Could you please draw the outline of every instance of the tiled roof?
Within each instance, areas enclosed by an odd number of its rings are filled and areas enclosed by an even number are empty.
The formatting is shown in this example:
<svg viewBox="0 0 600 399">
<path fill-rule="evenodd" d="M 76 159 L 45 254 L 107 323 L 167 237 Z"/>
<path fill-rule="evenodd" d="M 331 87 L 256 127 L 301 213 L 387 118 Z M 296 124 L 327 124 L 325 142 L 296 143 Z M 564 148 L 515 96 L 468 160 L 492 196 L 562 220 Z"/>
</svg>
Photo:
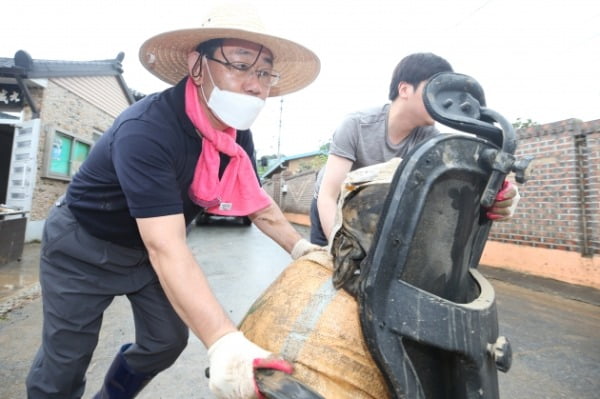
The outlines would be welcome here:
<svg viewBox="0 0 600 399">
<path fill-rule="evenodd" d="M 275 161 L 269 168 L 269 169 L 262 174 L 261 178 L 267 178 L 271 176 L 275 172 L 281 168 L 287 161 L 298 159 L 312 157 L 323 154 L 326 155 L 327 153 L 321 150 L 314 151 L 295 155 L 280 158 Z"/>
<path fill-rule="evenodd" d="M 32 59 L 28 53 L 20 49 L 13 58 L 6 58 L 0 57 L 0 76 L 14 76 L 15 73 L 21 73 L 23 77 L 35 79 L 36 78 L 68 77 L 85 76 L 116 76 L 122 74 L 122 61 L 124 57 L 124 53 L 119 53 L 115 59 L 88 61 L 72 61 L 50 60 Z"/>
<path fill-rule="evenodd" d="M 6 58 L 0 57 L 0 79 L 14 79 L 18 78 L 27 79 L 53 79 L 63 82 L 63 86 L 69 84 L 78 86 L 81 92 L 89 91 L 89 86 L 96 84 L 92 82 L 82 82 L 79 78 L 91 77 L 96 80 L 111 77 L 115 77 L 117 90 L 114 94 L 121 90 L 130 105 L 143 96 L 129 89 L 122 76 L 122 62 L 124 58 L 124 53 L 119 53 L 115 59 L 86 61 L 70 61 L 33 59 L 26 51 L 18 50 L 13 58 Z M 106 109 L 112 114 L 116 113 L 112 108 L 122 108 L 122 104 L 114 104 Z"/>
</svg>

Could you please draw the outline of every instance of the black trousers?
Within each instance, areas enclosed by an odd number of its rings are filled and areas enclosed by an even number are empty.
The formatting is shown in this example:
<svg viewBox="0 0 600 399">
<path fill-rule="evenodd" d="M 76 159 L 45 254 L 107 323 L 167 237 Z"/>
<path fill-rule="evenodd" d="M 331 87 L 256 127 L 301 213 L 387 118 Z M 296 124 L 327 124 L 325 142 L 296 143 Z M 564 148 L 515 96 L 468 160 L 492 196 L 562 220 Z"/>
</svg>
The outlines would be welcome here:
<svg viewBox="0 0 600 399">
<path fill-rule="evenodd" d="M 124 353 L 127 364 L 137 373 L 155 374 L 171 366 L 186 346 L 188 338 L 188 328 L 175 312 L 165 295 L 144 249 L 125 248 L 92 236 L 81 228 L 65 203 L 59 201 L 51 211 L 44 226 L 40 264 L 40 280 L 42 291 L 43 313 L 42 343 L 33 362 L 26 382 L 28 399 L 47 398 L 81 398 L 85 388 L 85 374 L 97 343 L 102 321 L 103 313 L 115 296 L 126 295 L 131 303 L 135 326 L 135 342 Z"/>
<path fill-rule="evenodd" d="M 319 216 L 317 205 L 317 199 L 313 198 L 310 209 L 310 221 L 311 225 L 310 230 L 310 242 L 317 245 L 324 246 L 328 245 L 328 241 L 323 231 Z"/>
</svg>

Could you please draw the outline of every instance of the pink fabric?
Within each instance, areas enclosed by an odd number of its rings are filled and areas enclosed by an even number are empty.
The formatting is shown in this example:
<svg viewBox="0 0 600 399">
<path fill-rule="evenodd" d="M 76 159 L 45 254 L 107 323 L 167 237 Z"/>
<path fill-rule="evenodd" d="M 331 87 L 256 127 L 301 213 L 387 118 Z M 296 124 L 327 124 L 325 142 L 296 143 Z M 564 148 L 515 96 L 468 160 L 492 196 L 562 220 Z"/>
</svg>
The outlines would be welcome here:
<svg viewBox="0 0 600 399">
<path fill-rule="evenodd" d="M 209 213 L 230 216 L 245 216 L 265 208 L 271 203 L 270 198 L 260 186 L 247 153 L 235 142 L 236 136 L 236 130 L 230 127 L 222 131 L 215 129 L 210 123 L 200 104 L 196 87 L 189 77 L 186 85 L 185 102 L 186 113 L 202 138 L 202 150 L 197 163 L 192 183 L 189 189 L 190 198 L 199 205 L 206 208 Z M 218 176 L 220 162 L 219 151 L 231 157 L 231 159 L 220 180 Z"/>
<path fill-rule="evenodd" d="M 269 369 L 281 371 L 287 374 L 291 375 L 294 370 L 293 365 L 289 362 L 282 358 L 276 357 L 271 357 L 267 358 L 257 358 L 253 359 L 254 379 L 254 390 L 256 395 L 258 399 L 265 399 L 265 397 L 259 389 L 256 374 L 256 370 L 261 369 Z"/>
</svg>

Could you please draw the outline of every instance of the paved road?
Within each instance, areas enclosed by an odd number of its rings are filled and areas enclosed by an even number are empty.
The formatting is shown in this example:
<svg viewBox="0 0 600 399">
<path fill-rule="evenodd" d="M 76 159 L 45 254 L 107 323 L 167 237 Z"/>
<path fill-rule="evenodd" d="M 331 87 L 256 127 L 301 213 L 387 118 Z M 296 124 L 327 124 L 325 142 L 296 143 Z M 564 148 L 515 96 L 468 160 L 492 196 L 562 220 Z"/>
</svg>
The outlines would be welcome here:
<svg viewBox="0 0 600 399">
<path fill-rule="evenodd" d="M 511 340 L 514 352 L 512 369 L 507 374 L 500 374 L 500 389 L 502 398 L 518 399 L 545 398 L 598 398 L 600 389 L 600 309 L 596 301 L 598 292 L 592 292 L 592 303 L 563 297 L 564 292 L 570 297 L 575 297 L 569 287 L 553 285 L 550 290 L 525 278 L 517 285 L 504 274 L 484 269 L 496 289 L 501 333 Z M 236 322 L 240 320 L 252 302 L 270 283 L 291 260 L 286 253 L 266 238 L 255 228 L 216 226 L 191 229 L 189 240 L 194 252 L 205 271 L 216 294 Z M 34 299 L 7 314 L 0 322 L 0 399 L 24 399 L 24 379 L 40 340 L 41 306 L 39 299 Z M 175 365 L 154 379 L 138 397 L 142 399 L 211 398 L 203 371 L 207 364 L 205 350 L 199 340 L 191 336 L 188 346 Z M 130 309 L 125 299 L 117 298 L 106 314 L 99 344 L 87 374 L 88 388 L 84 398 L 89 398 L 100 385 L 104 374 L 118 347 L 133 338 L 133 326 Z"/>
</svg>

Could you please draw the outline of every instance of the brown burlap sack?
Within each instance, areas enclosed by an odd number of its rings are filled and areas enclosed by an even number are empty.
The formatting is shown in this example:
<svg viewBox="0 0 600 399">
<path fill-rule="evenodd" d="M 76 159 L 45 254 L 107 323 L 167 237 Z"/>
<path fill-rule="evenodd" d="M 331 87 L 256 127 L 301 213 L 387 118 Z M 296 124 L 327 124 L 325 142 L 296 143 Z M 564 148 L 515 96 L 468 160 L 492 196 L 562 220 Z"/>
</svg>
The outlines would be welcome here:
<svg viewBox="0 0 600 399">
<path fill-rule="evenodd" d="M 366 347 L 361 332 L 357 303 L 353 297 L 343 290 L 336 290 L 332 283 L 332 257 L 323 250 L 303 257 L 289 265 L 274 283 L 255 302 L 240 325 L 247 338 L 269 351 L 280 354 L 293 363 L 295 368 L 293 376 L 307 385 L 327 399 L 381 399 L 390 397 L 384 380 Z"/>
<path fill-rule="evenodd" d="M 361 281 L 362 265 L 372 244 L 385 200 L 387 196 L 392 178 L 401 162 L 401 158 L 394 158 L 389 161 L 358 169 L 348 174 L 341 188 L 341 192 L 329 249 L 334 259 L 334 268 L 333 283 L 336 288 L 343 288 L 356 297 Z"/>
</svg>

